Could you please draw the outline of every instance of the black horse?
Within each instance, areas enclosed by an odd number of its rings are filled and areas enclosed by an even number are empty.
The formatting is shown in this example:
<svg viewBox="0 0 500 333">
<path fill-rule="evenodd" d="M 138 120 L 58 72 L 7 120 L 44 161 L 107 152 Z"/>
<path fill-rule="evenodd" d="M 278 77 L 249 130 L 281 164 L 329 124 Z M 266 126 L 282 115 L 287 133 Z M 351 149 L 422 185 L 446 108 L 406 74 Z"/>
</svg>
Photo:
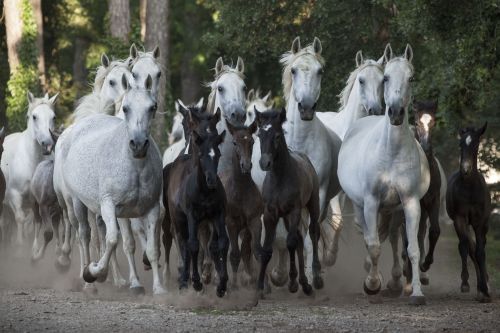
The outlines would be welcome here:
<svg viewBox="0 0 500 333">
<path fill-rule="evenodd" d="M 460 169 L 449 178 L 446 199 L 446 206 L 448 214 L 453 221 L 456 232 L 459 239 L 459 251 L 462 259 L 461 292 L 468 292 L 470 288 L 468 282 L 469 275 L 467 267 L 467 255 L 469 254 L 475 266 L 477 279 L 478 301 L 483 302 L 490 302 L 491 298 L 488 289 L 488 275 L 486 269 L 485 254 L 486 236 L 488 229 L 488 221 L 491 210 L 491 202 L 490 193 L 484 179 L 477 166 L 477 161 L 480 139 L 487 127 L 487 122 L 480 129 L 469 127 L 460 130 L 460 146 L 461 150 L 460 161 Z M 475 244 L 470 231 L 470 226 L 475 231 Z"/>
<path fill-rule="evenodd" d="M 263 186 L 262 195 L 265 207 L 264 212 L 265 239 L 261 253 L 261 265 L 257 288 L 257 296 L 261 295 L 264 288 L 264 280 L 267 267 L 272 255 L 272 247 L 276 232 L 276 228 L 279 218 L 283 218 L 288 231 L 287 244 L 290 258 L 289 283 L 288 288 L 290 292 L 297 292 L 298 288 L 297 280 L 297 270 L 295 262 L 295 253 L 297 252 L 299 267 L 299 282 L 304 293 L 308 295 L 312 294 L 312 288 L 307 279 L 304 269 L 303 236 L 300 231 L 301 213 L 303 209 L 307 209 L 310 217 L 309 231 L 313 246 L 313 283 L 316 289 L 323 288 L 323 281 L 320 275 L 321 266 L 318 257 L 319 219 L 319 191 L 318 178 L 314 168 L 306 155 L 289 151 L 285 139 L 282 125 L 286 120 L 286 109 L 273 110 L 262 113 L 255 110 L 261 149 L 260 167 L 267 172 Z"/>
<path fill-rule="evenodd" d="M 229 245 L 229 241 L 225 225 L 225 214 L 226 198 L 223 186 L 217 174 L 218 163 L 220 156 L 219 145 L 224 141 L 225 131 L 219 135 L 217 131 L 209 130 L 199 134 L 197 129 L 192 128 L 190 148 L 192 146 L 192 153 L 179 156 L 175 161 L 164 168 L 164 195 L 166 195 L 166 210 L 169 218 L 174 227 L 180 247 L 183 264 L 182 273 L 179 279 L 180 288 L 187 288 L 191 263 L 192 265 L 192 274 L 191 279 L 195 290 L 199 291 L 203 287 L 200 277 L 198 267 L 199 242 L 198 237 L 198 228 L 201 222 L 205 220 L 213 221 L 215 232 L 213 232 L 210 244 L 210 252 L 219 276 L 219 283 L 217 287 L 217 296 L 222 297 L 226 293 L 228 276 L 227 271 L 227 256 Z M 220 116 L 220 110 L 216 113 Z"/>
</svg>

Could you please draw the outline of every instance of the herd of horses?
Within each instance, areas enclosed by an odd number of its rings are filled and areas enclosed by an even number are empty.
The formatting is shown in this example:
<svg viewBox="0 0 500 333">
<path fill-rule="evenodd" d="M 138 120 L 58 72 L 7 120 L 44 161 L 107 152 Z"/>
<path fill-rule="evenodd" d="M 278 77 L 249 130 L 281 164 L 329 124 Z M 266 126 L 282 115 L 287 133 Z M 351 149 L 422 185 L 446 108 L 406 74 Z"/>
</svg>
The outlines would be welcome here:
<svg viewBox="0 0 500 333">
<path fill-rule="evenodd" d="M 478 299 L 484 302 L 491 300 L 485 263 L 485 244 L 491 205 L 489 192 L 477 165 L 479 145 L 486 128 L 467 127 L 460 131 L 460 168 L 447 180 L 432 147 L 431 133 L 436 121 L 436 102 L 413 102 L 414 127 L 410 125 L 412 97 L 413 51 L 408 44 L 402 56 L 395 56 L 389 43 L 379 60 L 364 59 L 361 51 L 356 54 L 356 66 L 340 96 L 340 111 L 317 112 L 324 64 L 320 39 L 303 48 L 298 37 L 282 58 L 285 108 L 273 109 L 269 93 L 264 97 L 252 90 L 247 95 L 244 80 L 244 61 L 239 57 L 235 67 L 226 65 L 220 57 L 216 63 L 214 80 L 207 85 L 211 90 L 206 106 L 203 99 L 188 106 L 178 99 L 168 148 L 162 157 L 150 131 L 156 113 L 161 66 L 158 61 L 160 51 L 141 52 L 132 44 L 129 59 L 111 61 L 103 54 L 91 93 L 80 100 L 71 118 L 71 126 L 56 134 L 54 106 L 58 95 L 38 98 L 28 92 L 27 130 L 6 136 L 5 130 L 0 130 L 1 162 L 0 195 L 2 200 L 0 225 L 3 244 L 14 238 L 17 244 L 24 245 L 29 232 L 34 231 L 31 261 L 39 261 L 53 236 L 56 241 L 56 268 L 61 273 L 67 272 L 71 264 L 71 249 L 76 240 L 80 251 L 80 273 L 85 291 L 96 291 L 94 281 L 105 282 L 110 270 L 113 284 L 118 287 L 128 286 L 133 294 L 144 294 L 144 289 L 138 277 L 135 259 L 136 238 L 142 246 L 144 268 L 153 272 L 153 294 L 165 294 L 159 263 L 161 238 L 165 251 L 163 281 L 170 279 L 170 251 L 174 243 L 179 254 L 178 279 L 181 290 L 191 286 L 198 291 L 211 282 L 213 270 L 217 296 L 223 297 L 229 288 L 236 289 L 239 283 L 256 290 L 255 302 L 269 292 L 272 284 L 297 292 L 300 285 L 306 296 L 323 287 L 322 265 L 333 266 L 336 260 L 345 199 L 352 201 L 356 222 L 363 234 L 368 255 L 364 264 L 368 274 L 364 282 L 364 290 L 370 297 L 379 293 L 384 283 L 378 266 L 382 242 L 389 237 L 393 254 L 393 266 L 387 287 L 394 295 L 409 294 L 411 304 L 425 304 L 421 285 L 429 283 L 426 273 L 433 262 L 434 250 L 440 234 L 439 220 L 447 214 L 453 221 L 459 240 L 459 250 L 462 260 L 462 292 L 469 292 L 467 255 L 476 268 Z M 129 268 L 128 282 L 121 274 L 115 255 L 120 235 Z M 267 271 L 273 252 L 277 254 L 276 267 Z M 228 253 L 232 272 L 230 284 L 227 266 Z M 402 254 L 397 250 L 400 237 L 403 245 Z M 429 247 L 426 251 L 425 240 L 428 233 Z M 244 272 L 237 272 L 243 260 Z"/>
</svg>

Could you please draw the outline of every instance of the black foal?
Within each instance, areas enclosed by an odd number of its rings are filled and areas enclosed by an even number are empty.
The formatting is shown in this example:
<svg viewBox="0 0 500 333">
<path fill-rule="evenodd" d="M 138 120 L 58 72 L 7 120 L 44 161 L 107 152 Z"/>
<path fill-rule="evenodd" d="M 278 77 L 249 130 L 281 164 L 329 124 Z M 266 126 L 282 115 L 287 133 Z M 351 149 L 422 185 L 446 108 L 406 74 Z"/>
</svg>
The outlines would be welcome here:
<svg viewBox="0 0 500 333">
<path fill-rule="evenodd" d="M 294 292 L 298 291 L 297 276 L 297 270 L 295 262 L 295 253 L 297 252 L 299 267 L 299 282 L 304 293 L 308 295 L 312 294 L 312 288 L 307 279 L 304 269 L 303 236 L 299 230 L 302 210 L 307 208 L 310 218 L 309 231 L 313 246 L 313 283 L 316 289 L 323 288 L 323 281 L 320 275 L 321 266 L 318 257 L 319 219 L 319 195 L 318 178 L 314 168 L 306 155 L 289 151 L 285 139 L 282 125 L 286 120 L 286 109 L 279 111 L 273 110 L 262 113 L 255 110 L 257 123 L 259 128 L 258 136 L 260 140 L 261 150 L 260 167 L 267 172 L 264 182 L 262 192 L 264 203 L 264 216 L 265 238 L 260 258 L 261 266 L 257 288 L 259 297 L 262 294 L 266 269 L 272 255 L 272 247 L 276 232 L 276 228 L 279 218 L 283 218 L 288 231 L 287 242 L 290 257 L 289 286 L 289 291 Z"/>
<path fill-rule="evenodd" d="M 460 161 L 460 169 L 449 178 L 446 199 L 446 206 L 448 214 L 453 221 L 456 232 L 459 239 L 459 251 L 462 259 L 461 292 L 468 292 L 470 288 L 468 282 L 467 255 L 469 254 L 475 266 L 477 279 L 478 300 L 482 302 L 490 302 L 491 298 L 488 289 L 488 275 L 486 269 L 485 254 L 486 236 L 488 229 L 488 221 L 491 210 L 491 202 L 490 193 L 485 182 L 484 178 L 477 168 L 477 161 L 480 139 L 487 127 L 487 122 L 481 128 L 477 129 L 470 127 L 460 130 L 460 146 L 461 150 Z M 470 230 L 470 226 L 475 231 L 475 245 Z"/>
</svg>

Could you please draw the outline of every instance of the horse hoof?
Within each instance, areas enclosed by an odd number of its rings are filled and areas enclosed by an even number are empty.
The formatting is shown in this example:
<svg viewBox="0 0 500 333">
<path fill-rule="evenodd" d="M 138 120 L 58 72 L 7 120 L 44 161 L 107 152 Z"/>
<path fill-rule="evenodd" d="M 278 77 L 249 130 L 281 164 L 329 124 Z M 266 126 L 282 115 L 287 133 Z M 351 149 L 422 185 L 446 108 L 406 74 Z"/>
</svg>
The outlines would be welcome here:
<svg viewBox="0 0 500 333">
<path fill-rule="evenodd" d="M 101 283 L 105 282 L 107 278 L 107 274 L 99 276 L 96 279 L 97 282 Z"/>
<path fill-rule="evenodd" d="M 468 293 L 470 290 L 470 286 L 468 284 L 465 284 L 461 285 L 461 292 L 464 293 Z"/>
<path fill-rule="evenodd" d="M 144 270 L 147 271 L 151 270 L 152 268 L 152 267 L 145 264 L 144 265 Z"/>
<path fill-rule="evenodd" d="M 85 294 L 90 295 L 96 295 L 98 292 L 97 288 L 93 285 L 85 285 L 82 290 Z"/>
<path fill-rule="evenodd" d="M 313 289 L 311 285 L 307 283 L 306 282 L 303 286 L 302 284 L 302 289 L 305 295 L 310 296 L 312 295 L 313 291 Z"/>
<path fill-rule="evenodd" d="M 89 265 L 85 266 L 83 273 L 83 277 L 84 281 L 88 283 L 92 283 L 96 281 L 98 279 L 92 275 L 89 270 L 88 266 Z"/>
<path fill-rule="evenodd" d="M 368 298 L 368 302 L 371 304 L 381 304 L 383 303 L 382 296 L 379 294 L 375 294 L 377 295 L 369 295 Z"/>
<path fill-rule="evenodd" d="M 429 270 L 431 263 L 428 263 L 426 260 L 424 263 L 420 265 L 420 271 L 423 272 L 427 272 Z"/>
<path fill-rule="evenodd" d="M 276 269 L 273 269 L 270 275 L 271 282 L 276 286 L 279 287 L 283 287 L 286 283 L 288 279 L 287 275 L 286 274 L 281 272 Z"/>
<path fill-rule="evenodd" d="M 209 272 L 204 272 L 201 277 L 202 283 L 206 285 L 210 284 L 211 280 L 211 273 Z"/>
<path fill-rule="evenodd" d="M 420 281 L 422 285 L 429 285 L 429 278 L 427 277 L 420 277 Z"/>
<path fill-rule="evenodd" d="M 323 260 L 323 264 L 326 266 L 330 267 L 335 265 L 337 257 L 336 253 L 331 251 L 329 251 L 324 255 Z"/>
<path fill-rule="evenodd" d="M 478 292 L 477 301 L 481 303 L 490 303 L 492 300 L 490 296 L 490 295 L 482 293 L 483 292 Z"/>
<path fill-rule="evenodd" d="M 322 289 L 324 286 L 324 282 L 321 276 L 317 276 L 313 278 L 313 284 L 315 289 Z"/>
<path fill-rule="evenodd" d="M 288 286 L 289 292 L 294 293 L 296 293 L 298 290 L 298 285 L 297 281 L 290 281 Z"/>
<path fill-rule="evenodd" d="M 203 288 L 203 284 L 199 281 L 193 281 L 193 286 L 194 290 L 198 292 L 202 290 Z"/>
<path fill-rule="evenodd" d="M 134 296 L 140 296 L 145 295 L 145 288 L 142 286 L 138 286 L 129 288 L 130 289 L 130 293 Z"/>
<path fill-rule="evenodd" d="M 55 266 L 58 272 L 62 274 L 63 274 L 67 273 L 70 269 L 71 265 L 69 258 L 62 256 L 63 257 L 59 257 L 55 262 Z"/>
<path fill-rule="evenodd" d="M 363 286 L 364 290 L 367 295 L 375 295 L 379 293 L 381 289 L 381 285 L 383 285 L 380 283 L 378 288 L 374 290 L 369 289 L 365 282 L 364 281 Z"/>
<path fill-rule="evenodd" d="M 410 300 L 409 303 L 410 305 L 414 305 L 418 306 L 421 305 L 425 305 L 426 303 L 426 301 L 425 296 L 410 296 Z"/>
<path fill-rule="evenodd" d="M 225 295 L 226 291 L 226 289 L 222 287 L 217 287 L 216 292 L 217 296 L 220 298 L 221 298 Z"/>
</svg>

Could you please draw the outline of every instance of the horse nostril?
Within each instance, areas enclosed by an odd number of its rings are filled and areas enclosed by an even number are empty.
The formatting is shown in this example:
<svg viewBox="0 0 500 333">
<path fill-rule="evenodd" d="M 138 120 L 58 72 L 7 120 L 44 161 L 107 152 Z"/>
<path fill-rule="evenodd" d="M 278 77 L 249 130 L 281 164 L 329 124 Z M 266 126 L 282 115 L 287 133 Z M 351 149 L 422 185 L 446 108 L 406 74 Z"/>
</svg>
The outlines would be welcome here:
<svg viewBox="0 0 500 333">
<path fill-rule="evenodd" d="M 131 147 L 135 147 L 135 143 L 134 140 L 130 140 L 129 144 Z"/>
<path fill-rule="evenodd" d="M 302 103 L 300 101 L 298 104 L 299 108 L 302 108 Z"/>
<path fill-rule="evenodd" d="M 312 110 L 315 110 L 317 105 L 317 101 L 316 104 L 315 102 L 312 108 Z"/>
<path fill-rule="evenodd" d="M 149 146 L 149 139 L 146 139 L 144 145 L 145 147 Z"/>
<path fill-rule="evenodd" d="M 236 114 L 233 112 L 232 114 L 231 112 L 231 117 L 232 119 L 236 118 Z"/>
<path fill-rule="evenodd" d="M 393 109 L 390 107 L 388 110 L 388 114 L 391 118 L 393 115 Z"/>
</svg>

